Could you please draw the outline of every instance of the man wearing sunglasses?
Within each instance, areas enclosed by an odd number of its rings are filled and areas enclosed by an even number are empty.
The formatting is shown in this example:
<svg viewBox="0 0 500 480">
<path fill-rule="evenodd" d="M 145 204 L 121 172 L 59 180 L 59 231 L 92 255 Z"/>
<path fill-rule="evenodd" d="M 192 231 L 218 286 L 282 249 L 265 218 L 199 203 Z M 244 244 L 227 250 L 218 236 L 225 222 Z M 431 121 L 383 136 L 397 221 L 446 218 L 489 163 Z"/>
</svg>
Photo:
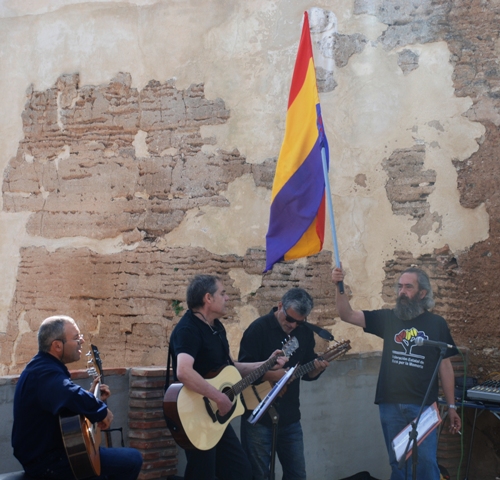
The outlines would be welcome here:
<svg viewBox="0 0 500 480">
<path fill-rule="evenodd" d="M 38 332 L 39 352 L 28 364 L 17 382 L 14 400 L 14 423 L 12 433 L 12 443 L 14 454 L 30 477 L 38 478 L 64 480 L 75 478 L 65 451 L 59 420 L 59 416 L 83 415 L 103 429 L 109 428 L 113 415 L 104 402 L 98 399 L 89 391 L 72 382 L 66 364 L 79 360 L 85 340 L 74 320 L 70 317 L 63 315 L 56 315 L 43 320 Z M 141 470 L 142 458 L 138 450 L 131 448 L 100 448 L 101 475 L 89 478 L 89 480 L 136 480 Z M 101 399 L 109 398 L 110 392 L 108 385 L 100 384 Z M 74 464 L 85 463 L 82 456 L 79 461 Z M 77 443 L 73 448 L 73 453 L 78 451 Z"/>
<path fill-rule="evenodd" d="M 268 371 L 259 381 L 274 384 L 285 374 L 287 369 L 300 363 L 302 365 L 313 361 L 315 369 L 302 376 L 303 380 L 316 380 L 329 364 L 325 361 L 317 359 L 314 350 L 315 343 L 312 331 L 304 325 L 313 307 L 313 299 L 304 289 L 294 288 L 285 293 L 278 305 L 267 314 L 254 321 L 244 333 L 240 345 L 239 362 L 254 362 L 267 359 L 271 353 L 282 345 L 289 335 L 297 338 L 299 346 L 284 367 L 277 370 Z M 276 400 L 273 405 L 279 417 L 277 426 L 276 451 L 283 470 L 283 480 L 306 480 L 306 472 L 302 429 L 300 422 L 300 380 L 294 380 L 285 387 L 285 393 Z M 266 413 L 252 426 L 247 420 L 252 412 L 247 409 L 241 421 L 241 440 L 252 464 L 253 480 L 268 480 L 270 475 L 273 425 L 272 416 Z"/>
</svg>

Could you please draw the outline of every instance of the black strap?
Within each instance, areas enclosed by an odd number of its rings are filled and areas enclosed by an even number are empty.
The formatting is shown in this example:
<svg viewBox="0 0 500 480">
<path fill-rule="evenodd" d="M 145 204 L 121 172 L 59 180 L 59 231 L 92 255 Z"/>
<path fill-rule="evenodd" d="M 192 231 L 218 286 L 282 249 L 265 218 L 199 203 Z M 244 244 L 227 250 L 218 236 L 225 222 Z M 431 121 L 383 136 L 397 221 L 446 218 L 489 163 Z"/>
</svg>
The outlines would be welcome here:
<svg viewBox="0 0 500 480">
<path fill-rule="evenodd" d="M 330 341 L 334 340 L 334 336 L 328 331 L 314 324 L 308 323 L 309 322 L 305 322 L 301 324 L 307 327 L 311 330 L 316 333 L 322 338 Z"/>
<path fill-rule="evenodd" d="M 169 386 L 170 371 L 171 355 L 170 346 L 170 342 L 169 344 L 168 351 L 168 355 L 166 372 L 166 376 L 164 389 L 164 393 L 165 393 Z"/>
</svg>

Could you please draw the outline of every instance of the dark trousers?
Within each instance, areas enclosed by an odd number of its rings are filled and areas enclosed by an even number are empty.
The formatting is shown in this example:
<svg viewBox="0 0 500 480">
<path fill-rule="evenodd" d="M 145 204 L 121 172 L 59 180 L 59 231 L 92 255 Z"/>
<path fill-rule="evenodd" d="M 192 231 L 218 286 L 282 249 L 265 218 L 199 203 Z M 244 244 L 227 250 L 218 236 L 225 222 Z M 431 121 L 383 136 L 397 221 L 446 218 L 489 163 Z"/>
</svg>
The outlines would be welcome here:
<svg viewBox="0 0 500 480">
<path fill-rule="evenodd" d="M 136 480 L 140 472 L 142 464 L 142 457 L 138 450 L 130 448 L 100 448 L 101 474 L 99 477 L 92 477 L 88 480 Z M 60 480 L 66 480 L 74 478 L 68 459 L 64 452 L 54 452 L 35 465 L 25 466 L 25 471 L 31 476 L 38 478 Z"/>
<path fill-rule="evenodd" d="M 184 476 L 185 480 L 252 480 L 252 467 L 231 425 L 229 425 L 226 429 L 221 439 L 215 447 L 209 450 L 185 450 L 187 460 L 187 464 Z"/>
</svg>

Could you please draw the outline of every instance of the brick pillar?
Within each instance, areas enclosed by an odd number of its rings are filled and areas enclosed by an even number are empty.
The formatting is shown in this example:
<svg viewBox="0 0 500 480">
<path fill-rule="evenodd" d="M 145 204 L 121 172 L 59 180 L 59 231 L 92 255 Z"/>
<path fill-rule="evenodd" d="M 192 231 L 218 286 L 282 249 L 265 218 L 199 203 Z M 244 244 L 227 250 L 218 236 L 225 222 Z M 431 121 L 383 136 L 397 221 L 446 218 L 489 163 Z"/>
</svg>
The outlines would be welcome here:
<svg viewBox="0 0 500 480">
<path fill-rule="evenodd" d="M 165 380 L 166 367 L 136 367 L 131 369 L 130 376 L 129 430 L 129 440 L 130 446 L 138 449 L 142 454 L 144 461 L 138 480 L 165 479 L 169 476 L 177 474 L 177 446 L 165 424 L 162 407 L 163 399 L 163 391 Z"/>
</svg>

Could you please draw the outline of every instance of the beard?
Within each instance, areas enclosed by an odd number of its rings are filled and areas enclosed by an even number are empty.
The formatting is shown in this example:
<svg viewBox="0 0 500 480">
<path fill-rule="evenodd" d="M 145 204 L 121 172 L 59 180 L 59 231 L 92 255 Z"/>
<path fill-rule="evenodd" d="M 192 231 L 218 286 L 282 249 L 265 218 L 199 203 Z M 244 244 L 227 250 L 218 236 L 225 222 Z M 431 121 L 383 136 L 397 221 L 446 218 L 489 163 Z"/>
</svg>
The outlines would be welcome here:
<svg viewBox="0 0 500 480">
<path fill-rule="evenodd" d="M 404 321 L 408 321 L 413 319 L 422 314 L 425 310 L 422 304 L 422 300 L 417 298 L 417 294 L 412 300 L 405 296 L 400 296 L 397 298 L 396 305 L 394 309 L 394 312 L 398 318 Z"/>
</svg>

